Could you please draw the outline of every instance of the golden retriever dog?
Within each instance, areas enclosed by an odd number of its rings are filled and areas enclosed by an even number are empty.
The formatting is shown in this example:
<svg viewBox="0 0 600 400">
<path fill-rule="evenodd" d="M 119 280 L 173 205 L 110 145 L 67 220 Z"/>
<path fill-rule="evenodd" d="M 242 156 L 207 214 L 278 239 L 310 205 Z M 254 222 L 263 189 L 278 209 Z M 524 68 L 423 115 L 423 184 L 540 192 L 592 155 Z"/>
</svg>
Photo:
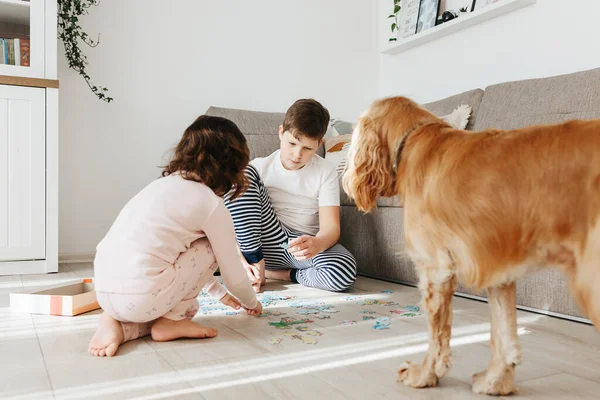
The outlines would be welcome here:
<svg viewBox="0 0 600 400">
<path fill-rule="evenodd" d="M 358 119 L 350 148 L 347 168 L 343 177 L 343 187 L 361 211 L 368 212 L 376 207 L 376 197 L 398 196 L 403 204 L 405 246 L 419 273 L 419 287 L 428 317 L 429 337 L 428 351 L 422 364 L 403 363 L 398 372 L 398 379 L 411 387 L 435 386 L 451 367 L 450 341 L 452 317 L 452 300 L 457 280 L 472 288 L 487 288 L 491 317 L 491 361 L 487 370 L 473 375 L 473 392 L 504 396 L 515 391 L 514 371 L 521 358 L 516 319 L 516 280 L 541 268 L 558 266 L 569 275 L 571 291 L 581 309 L 599 329 L 600 323 L 600 121 L 572 121 L 557 125 L 535 126 L 509 131 L 491 130 L 475 133 L 455 129 L 407 98 L 395 97 L 377 101 Z"/>
</svg>

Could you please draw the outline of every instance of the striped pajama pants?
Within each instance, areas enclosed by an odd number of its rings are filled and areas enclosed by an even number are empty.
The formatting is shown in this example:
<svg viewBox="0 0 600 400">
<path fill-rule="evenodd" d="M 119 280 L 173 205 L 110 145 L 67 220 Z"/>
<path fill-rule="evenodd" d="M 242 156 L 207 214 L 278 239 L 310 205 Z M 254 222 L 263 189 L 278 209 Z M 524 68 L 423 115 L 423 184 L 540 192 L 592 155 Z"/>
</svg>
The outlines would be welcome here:
<svg viewBox="0 0 600 400">
<path fill-rule="evenodd" d="M 236 234 L 240 249 L 249 263 L 256 263 L 265 258 L 265 268 L 269 270 L 291 269 L 290 277 L 292 282 L 311 287 L 332 291 L 345 291 L 356 281 L 357 267 L 355 259 L 351 253 L 338 243 L 308 260 L 298 261 L 281 245 L 304 234 L 292 231 L 279 221 L 272 206 L 266 189 L 256 169 L 250 165 L 246 170 L 246 175 L 250 181 L 250 185 L 247 191 L 232 201 L 225 195 L 225 203 L 233 219 Z"/>
</svg>

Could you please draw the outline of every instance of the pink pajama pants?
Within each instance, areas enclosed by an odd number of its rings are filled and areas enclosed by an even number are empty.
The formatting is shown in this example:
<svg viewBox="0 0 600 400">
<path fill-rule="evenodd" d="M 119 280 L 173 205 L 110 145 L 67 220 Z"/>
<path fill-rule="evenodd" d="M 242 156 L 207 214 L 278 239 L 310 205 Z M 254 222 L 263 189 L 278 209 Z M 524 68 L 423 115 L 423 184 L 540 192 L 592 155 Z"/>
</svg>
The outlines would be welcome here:
<svg viewBox="0 0 600 400">
<path fill-rule="evenodd" d="M 204 285 L 212 279 L 217 267 L 215 257 L 208 239 L 202 238 L 192 243 L 189 249 L 179 256 L 172 267 L 176 269 L 176 278 L 164 287 L 160 288 L 153 292 L 141 294 L 128 294 L 101 292 L 97 292 L 97 299 L 101 307 L 108 315 L 121 322 L 125 335 L 125 341 L 148 335 L 152 325 L 155 320 L 162 317 L 172 320 L 192 319 L 199 310 L 199 304 L 197 298 Z"/>
</svg>

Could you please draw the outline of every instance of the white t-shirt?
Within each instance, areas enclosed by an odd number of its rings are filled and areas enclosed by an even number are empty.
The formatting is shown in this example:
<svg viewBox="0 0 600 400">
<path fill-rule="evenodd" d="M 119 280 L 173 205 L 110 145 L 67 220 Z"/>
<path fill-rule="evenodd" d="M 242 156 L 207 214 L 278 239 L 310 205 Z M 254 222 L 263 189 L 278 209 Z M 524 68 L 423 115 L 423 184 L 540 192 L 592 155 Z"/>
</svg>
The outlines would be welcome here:
<svg viewBox="0 0 600 400">
<path fill-rule="evenodd" d="M 257 170 L 267 189 L 273 207 L 280 221 L 289 229 L 315 236 L 319 230 L 319 206 L 340 206 L 339 181 L 335 166 L 318 155 L 313 156 L 312 160 L 299 170 L 291 171 L 284 168 L 281 162 L 279 150 L 266 157 L 253 159 L 251 163 Z"/>
</svg>

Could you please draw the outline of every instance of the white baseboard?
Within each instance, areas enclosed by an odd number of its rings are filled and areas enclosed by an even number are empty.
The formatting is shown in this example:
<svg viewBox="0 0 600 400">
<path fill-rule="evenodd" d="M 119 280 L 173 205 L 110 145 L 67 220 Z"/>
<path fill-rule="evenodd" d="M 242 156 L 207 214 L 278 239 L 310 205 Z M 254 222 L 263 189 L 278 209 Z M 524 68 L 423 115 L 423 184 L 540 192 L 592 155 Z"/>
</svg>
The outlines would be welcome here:
<svg viewBox="0 0 600 400">
<path fill-rule="evenodd" d="M 90 253 L 59 253 L 58 257 L 59 259 L 59 264 L 66 263 L 84 263 L 93 262 L 95 256 L 95 252 Z"/>
</svg>

